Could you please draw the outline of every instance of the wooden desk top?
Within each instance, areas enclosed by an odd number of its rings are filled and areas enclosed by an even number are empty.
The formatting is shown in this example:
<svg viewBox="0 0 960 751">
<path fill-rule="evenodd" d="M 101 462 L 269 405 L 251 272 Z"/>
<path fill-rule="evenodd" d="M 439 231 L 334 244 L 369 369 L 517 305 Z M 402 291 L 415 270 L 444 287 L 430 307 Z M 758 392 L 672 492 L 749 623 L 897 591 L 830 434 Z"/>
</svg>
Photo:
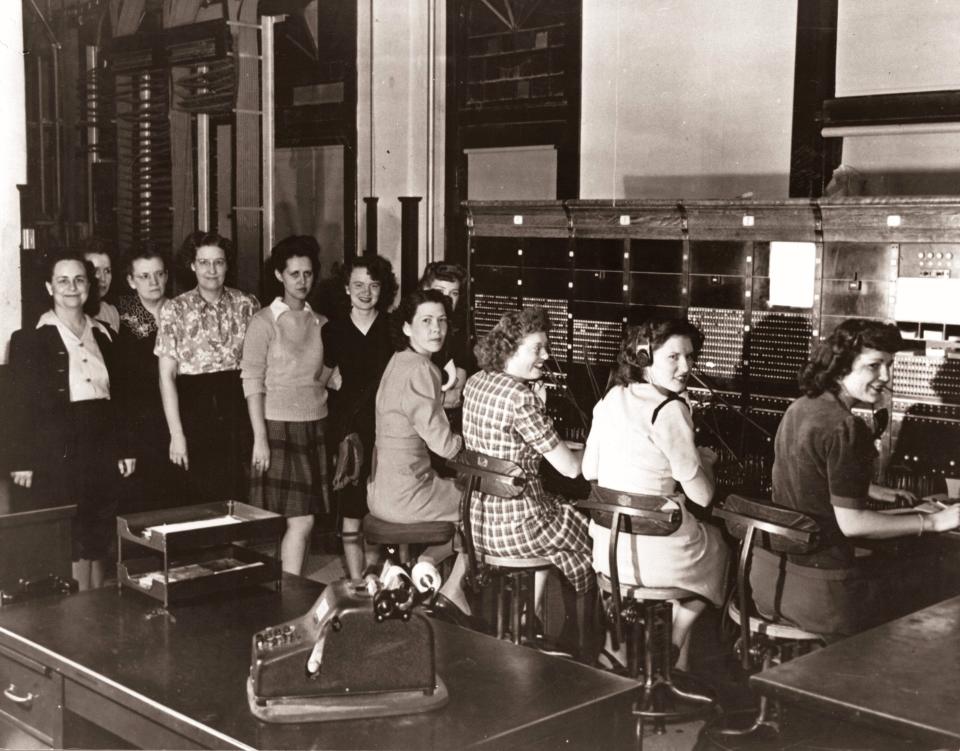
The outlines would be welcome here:
<svg viewBox="0 0 960 751">
<path fill-rule="evenodd" d="M 107 588 L 65 597 L 52 597 L 0 609 L 0 642 L 57 670 L 64 675 L 202 745 L 215 747 L 376 749 L 383 748 L 459 748 L 489 744 L 498 748 L 536 741 L 545 731 L 537 724 L 561 716 L 584 724 L 599 704 L 612 699 L 628 708 L 637 683 L 563 659 L 435 621 L 438 671 L 449 689 L 450 704 L 436 711 L 400 717 L 286 725 L 261 723 L 249 713 L 245 692 L 253 632 L 303 614 L 322 591 L 322 584 L 285 575 L 282 593 L 260 587 L 172 607 L 172 619 L 160 612 L 156 602 L 133 591 Z"/>
<path fill-rule="evenodd" d="M 877 627 L 753 676 L 750 681 L 761 692 L 836 715 L 865 721 L 879 728 L 933 742 L 960 740 L 960 600 L 958 596 Z"/>
</svg>

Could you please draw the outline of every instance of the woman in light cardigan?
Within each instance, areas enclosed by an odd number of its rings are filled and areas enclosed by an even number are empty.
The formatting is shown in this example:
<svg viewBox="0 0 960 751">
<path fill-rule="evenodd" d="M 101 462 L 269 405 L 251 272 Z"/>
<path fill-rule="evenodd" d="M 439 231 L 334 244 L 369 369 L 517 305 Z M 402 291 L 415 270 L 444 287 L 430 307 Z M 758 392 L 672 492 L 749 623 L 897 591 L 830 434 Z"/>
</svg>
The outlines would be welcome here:
<svg viewBox="0 0 960 751">
<path fill-rule="evenodd" d="M 280 242 L 273 251 L 267 264 L 283 288 L 283 295 L 252 318 L 244 342 L 241 375 L 254 436 L 251 481 L 251 503 L 287 516 L 287 529 L 280 544 L 283 571 L 301 574 L 316 511 L 327 506 L 325 432 L 327 412 L 326 382 L 331 372 L 323 367 L 323 345 L 320 331 L 326 319 L 314 312 L 306 301 L 312 287 L 318 262 L 316 241 L 312 237 L 292 236 Z"/>
</svg>

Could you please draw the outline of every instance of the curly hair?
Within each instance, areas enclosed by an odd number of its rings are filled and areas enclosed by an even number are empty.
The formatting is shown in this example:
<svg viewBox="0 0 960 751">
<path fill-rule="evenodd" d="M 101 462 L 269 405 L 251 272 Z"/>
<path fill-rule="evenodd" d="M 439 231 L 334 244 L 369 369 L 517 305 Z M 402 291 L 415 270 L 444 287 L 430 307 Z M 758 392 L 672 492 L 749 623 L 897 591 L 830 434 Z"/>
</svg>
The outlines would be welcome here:
<svg viewBox="0 0 960 751">
<path fill-rule="evenodd" d="M 88 297 L 82 308 L 87 315 L 94 316 L 99 311 L 100 301 L 98 286 L 96 282 L 95 268 L 91 262 L 86 259 L 83 252 L 79 250 L 64 248 L 60 248 L 52 251 L 44 257 L 45 280 L 52 285 L 55 269 L 58 263 L 73 261 L 81 264 L 84 268 L 87 280 Z"/>
<path fill-rule="evenodd" d="M 316 239 L 309 235 L 290 235 L 279 242 L 274 246 L 266 263 L 269 276 L 273 276 L 273 272 L 283 273 L 290 258 L 299 257 L 308 258 L 311 262 L 315 278 L 319 275 L 320 267 L 319 261 L 320 247 Z"/>
<path fill-rule="evenodd" d="M 442 305 L 449 320 L 452 312 L 449 298 L 440 291 L 430 289 L 426 290 L 416 289 L 405 295 L 402 299 L 400 304 L 395 312 L 395 324 L 391 331 L 395 347 L 399 351 L 405 349 L 409 346 L 409 338 L 402 329 L 404 323 L 411 324 L 420 306 L 425 303 L 437 303 Z"/>
<path fill-rule="evenodd" d="M 450 283 L 457 282 L 462 289 L 465 284 L 466 278 L 466 273 L 462 266 L 445 262 L 430 262 L 425 268 L 419 282 L 421 288 L 429 288 L 436 281 L 442 281 Z"/>
<path fill-rule="evenodd" d="M 195 262 L 198 249 L 207 246 L 218 247 L 223 250 L 229 268 L 233 268 L 235 264 L 235 247 L 230 239 L 222 236 L 216 232 L 196 231 L 187 236 L 181 245 L 177 256 L 181 264 L 187 268 Z"/>
<path fill-rule="evenodd" d="M 488 372 L 502 372 L 505 364 L 517 351 L 526 336 L 536 333 L 549 333 L 551 325 L 547 311 L 540 307 L 530 307 L 520 310 L 512 310 L 504 314 L 495 326 L 476 343 L 474 351 L 479 367 Z"/>
<path fill-rule="evenodd" d="M 809 397 L 816 397 L 827 391 L 839 393 L 839 380 L 852 371 L 853 364 L 857 356 L 867 349 L 882 351 L 892 354 L 904 348 L 904 342 L 896 325 L 873 320 L 859 319 L 846 319 L 835 328 L 828 338 L 818 345 L 810 358 L 798 373 L 798 383 L 802 392 Z"/>
<path fill-rule="evenodd" d="M 344 262 L 339 271 L 341 287 L 344 291 L 344 296 L 341 302 L 343 307 L 349 310 L 349 297 L 345 291 L 349 284 L 352 273 L 355 269 L 364 269 L 372 280 L 381 284 L 380 295 L 376 305 L 377 311 L 384 312 L 389 310 L 395 299 L 399 286 L 390 261 L 379 255 L 371 256 L 367 255 L 354 257 Z"/>
<path fill-rule="evenodd" d="M 169 266 L 166 255 L 157 244 L 145 244 L 134 247 L 125 255 L 123 261 L 123 268 L 125 275 L 133 275 L 133 265 L 136 260 L 145 260 L 158 259 L 162 261 L 165 269 Z"/>
<path fill-rule="evenodd" d="M 700 330 L 686 319 L 651 319 L 638 326 L 632 326 L 627 329 L 617 357 L 617 366 L 612 378 L 617 385 L 627 386 L 633 383 L 644 381 L 644 369 L 652 363 L 653 354 L 671 338 L 677 335 L 689 339 L 693 349 L 692 356 L 696 360 L 702 349 L 704 338 Z"/>
</svg>

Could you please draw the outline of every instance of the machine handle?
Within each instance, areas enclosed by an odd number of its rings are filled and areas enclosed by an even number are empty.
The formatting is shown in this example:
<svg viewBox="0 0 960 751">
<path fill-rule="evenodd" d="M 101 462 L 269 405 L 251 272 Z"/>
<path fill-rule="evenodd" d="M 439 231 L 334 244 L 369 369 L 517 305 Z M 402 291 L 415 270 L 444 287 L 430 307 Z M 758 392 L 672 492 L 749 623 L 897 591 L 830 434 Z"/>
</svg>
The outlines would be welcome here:
<svg viewBox="0 0 960 751">
<path fill-rule="evenodd" d="M 28 692 L 26 696 L 21 696 L 14 693 L 16 690 L 15 684 L 11 683 L 8 688 L 3 691 L 3 695 L 8 699 L 16 704 L 25 706 L 30 704 L 36 697 L 34 693 Z"/>
</svg>

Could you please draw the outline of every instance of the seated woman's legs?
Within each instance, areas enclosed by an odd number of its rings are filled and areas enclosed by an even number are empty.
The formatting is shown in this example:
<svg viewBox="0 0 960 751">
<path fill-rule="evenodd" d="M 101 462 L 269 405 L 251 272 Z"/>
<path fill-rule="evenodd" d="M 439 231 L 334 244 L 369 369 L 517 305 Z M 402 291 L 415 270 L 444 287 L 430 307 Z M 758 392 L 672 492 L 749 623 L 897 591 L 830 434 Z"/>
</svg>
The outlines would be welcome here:
<svg viewBox="0 0 960 751">
<path fill-rule="evenodd" d="M 463 589 L 463 579 L 466 572 L 466 555 L 460 552 L 457 556 L 450 574 L 443 583 L 439 591 L 465 613 L 470 614 L 471 610 Z M 438 568 L 442 562 L 454 554 L 453 543 L 452 541 L 439 545 L 431 546 L 425 549 L 418 558 L 418 561 L 426 562 Z"/>
<path fill-rule="evenodd" d="M 696 598 L 673 602 L 672 643 L 679 648 L 679 657 L 675 666 L 682 670 L 689 670 L 689 636 L 692 625 L 699 616 L 706 609 L 707 601 Z"/>
</svg>

